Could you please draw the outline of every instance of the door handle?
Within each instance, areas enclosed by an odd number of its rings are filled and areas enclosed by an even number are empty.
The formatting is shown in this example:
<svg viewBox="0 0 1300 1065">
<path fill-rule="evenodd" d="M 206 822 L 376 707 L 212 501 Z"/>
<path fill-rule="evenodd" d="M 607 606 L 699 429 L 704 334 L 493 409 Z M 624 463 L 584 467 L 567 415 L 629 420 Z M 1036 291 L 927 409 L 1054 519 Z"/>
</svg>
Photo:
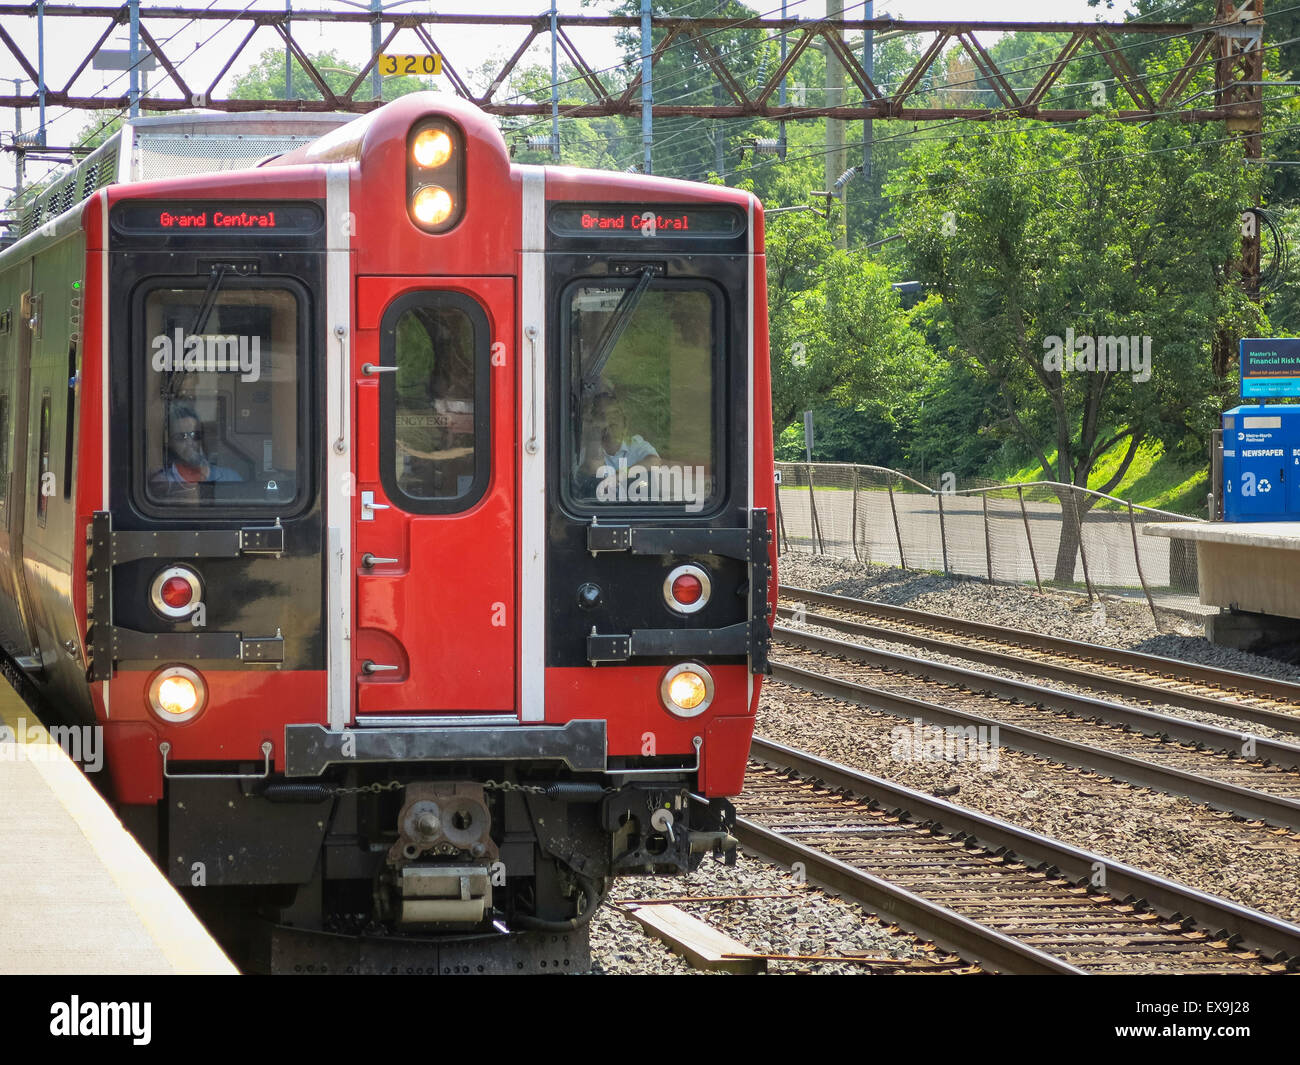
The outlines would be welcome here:
<svg viewBox="0 0 1300 1065">
<path fill-rule="evenodd" d="M 382 366 L 367 362 L 362 365 L 362 373 L 367 376 L 377 375 L 387 373 L 397 373 L 400 367 L 394 366 Z"/>
<path fill-rule="evenodd" d="M 537 365 L 537 351 L 539 332 L 537 325 L 530 325 L 524 330 L 530 345 L 530 412 L 529 435 L 525 443 L 526 454 L 533 455 L 537 454 L 539 449 L 538 440 L 537 418 L 538 394 Z"/>
<path fill-rule="evenodd" d="M 376 663 L 368 659 L 362 663 L 362 671 L 366 674 L 370 674 L 387 671 L 399 671 L 401 667 L 398 665 Z"/>
<path fill-rule="evenodd" d="M 370 552 L 366 552 L 362 557 L 361 562 L 364 567 L 369 569 L 378 564 L 396 564 L 400 562 L 400 558 L 393 558 L 376 556 Z"/>
<path fill-rule="evenodd" d="M 374 502 L 374 491 L 363 491 L 361 495 L 361 513 L 360 520 L 365 521 L 374 521 L 374 511 L 381 510 L 391 509 L 389 505 Z"/>
</svg>

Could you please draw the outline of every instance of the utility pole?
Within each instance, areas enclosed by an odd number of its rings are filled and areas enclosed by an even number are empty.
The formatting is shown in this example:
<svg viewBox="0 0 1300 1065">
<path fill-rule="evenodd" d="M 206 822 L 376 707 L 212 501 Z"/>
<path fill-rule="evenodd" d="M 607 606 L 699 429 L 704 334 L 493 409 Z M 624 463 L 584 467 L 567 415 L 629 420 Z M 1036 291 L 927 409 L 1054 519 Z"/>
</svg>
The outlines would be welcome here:
<svg viewBox="0 0 1300 1065">
<path fill-rule="evenodd" d="M 17 203 L 20 199 L 23 191 L 25 154 L 20 150 L 15 150 L 15 194 L 13 203 Z M 22 107 L 15 107 L 15 134 L 14 139 L 15 149 L 19 148 L 22 142 Z M 15 95 L 20 95 L 22 78 L 13 78 Z"/>
<path fill-rule="evenodd" d="M 782 120 L 779 124 L 778 149 L 780 158 L 785 160 L 787 147 L 786 123 Z M 784 67 L 788 53 L 788 42 L 786 30 L 782 28 L 780 39 L 780 65 Z M 787 105 L 787 95 L 786 78 L 782 76 L 779 86 L 779 106 L 784 109 Z M 782 0 L 781 15 L 783 21 L 787 16 L 787 0 Z"/>
<path fill-rule="evenodd" d="M 44 65 L 44 32 L 45 2 L 41 0 L 37 7 L 38 47 L 38 94 L 39 112 L 37 136 L 37 143 L 44 148 L 46 142 L 46 83 Z"/>
<path fill-rule="evenodd" d="M 835 184 L 846 169 L 844 120 L 827 116 L 826 121 L 825 187 L 828 193 L 835 189 Z M 826 75 L 826 107 L 835 107 L 844 105 L 844 71 L 838 57 L 830 47 L 825 47 Z M 847 232 L 846 219 L 842 217 L 836 222 L 831 222 L 834 229 L 836 248 L 847 248 Z M 827 21 L 834 22 L 843 22 L 843 0 L 827 0 Z M 835 35 L 842 37 L 842 31 L 834 30 Z"/>
<path fill-rule="evenodd" d="M 863 120 L 863 155 L 862 174 L 864 181 L 869 181 L 872 173 L 872 120 L 868 118 Z M 864 31 L 863 46 L 863 68 L 868 77 L 874 81 L 874 31 L 868 29 Z M 874 0 L 866 0 L 863 16 L 864 20 L 872 20 L 874 16 Z"/>
<path fill-rule="evenodd" d="M 1264 0 L 1215 0 L 1216 38 L 1213 47 L 1215 75 L 1215 102 L 1220 107 L 1232 107 L 1235 113 L 1225 121 L 1226 130 L 1242 139 L 1246 161 L 1261 159 L 1263 60 Z M 1243 209 L 1241 257 L 1237 262 L 1227 264 L 1229 273 L 1235 273 L 1249 297 L 1258 299 L 1260 276 L 1260 239 L 1258 215 Z M 1219 377 L 1225 377 L 1237 358 L 1237 338 L 1221 328 L 1215 334 L 1211 348 L 1213 368 Z"/>
<path fill-rule="evenodd" d="M 641 0 L 642 107 L 643 173 L 652 174 L 652 148 L 653 142 L 652 119 L 653 98 L 652 87 L 652 56 L 653 46 L 651 28 L 651 0 Z"/>
<path fill-rule="evenodd" d="M 292 80 L 292 50 L 286 40 L 285 49 L 285 100 L 294 100 L 294 94 Z M 285 25 L 286 33 L 290 32 L 291 0 L 285 0 L 286 21 Z"/>
<path fill-rule="evenodd" d="M 558 60 L 558 21 L 557 0 L 552 0 L 550 12 L 551 60 L 552 85 L 551 90 L 551 148 L 553 161 L 558 165 L 561 161 L 560 150 L 559 123 Z"/>
<path fill-rule="evenodd" d="M 371 53 L 374 58 L 374 64 L 371 74 L 372 95 L 375 100 L 382 100 L 382 76 L 380 72 L 378 58 L 381 41 L 380 15 L 382 11 L 382 0 L 370 0 L 370 9 L 374 16 L 371 26 Z"/>
<path fill-rule="evenodd" d="M 139 49 L 139 0 L 130 0 L 129 9 L 130 26 L 129 49 L 129 117 L 139 117 L 140 83 L 138 64 L 140 60 Z"/>
</svg>

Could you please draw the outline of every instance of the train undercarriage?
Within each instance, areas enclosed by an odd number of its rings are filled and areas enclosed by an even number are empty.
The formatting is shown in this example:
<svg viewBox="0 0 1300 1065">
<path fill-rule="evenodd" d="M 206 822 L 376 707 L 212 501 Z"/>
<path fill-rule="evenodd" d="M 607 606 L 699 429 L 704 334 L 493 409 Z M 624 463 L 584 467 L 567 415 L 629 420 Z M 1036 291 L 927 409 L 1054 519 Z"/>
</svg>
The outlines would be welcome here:
<svg viewBox="0 0 1300 1065">
<path fill-rule="evenodd" d="M 124 819 L 195 906 L 218 929 L 236 913 L 256 918 L 255 966 L 270 971 L 518 971 L 539 966 L 585 967 L 586 925 L 619 875 L 685 875 L 711 854 L 731 864 L 735 858 L 734 812 L 729 802 L 695 795 L 685 774 L 621 782 L 617 776 L 558 775 L 552 767 L 476 766 L 472 776 L 461 766 L 400 764 L 351 767 L 310 781 L 278 776 L 261 779 L 197 779 L 201 765 L 169 780 L 164 804 L 124 810 Z"/>
</svg>

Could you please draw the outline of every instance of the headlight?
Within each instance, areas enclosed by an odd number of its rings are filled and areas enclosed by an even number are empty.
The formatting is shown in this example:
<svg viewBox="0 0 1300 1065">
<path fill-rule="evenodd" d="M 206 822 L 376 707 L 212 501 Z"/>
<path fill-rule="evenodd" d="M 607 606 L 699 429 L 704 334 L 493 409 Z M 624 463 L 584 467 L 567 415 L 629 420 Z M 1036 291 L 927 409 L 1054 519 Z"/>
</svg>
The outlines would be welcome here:
<svg viewBox="0 0 1300 1065">
<path fill-rule="evenodd" d="M 188 667 L 176 665 L 161 670 L 150 683 L 148 695 L 150 706 L 156 716 L 167 723 L 179 723 L 192 720 L 203 710 L 206 702 L 206 687 L 199 673 Z"/>
<path fill-rule="evenodd" d="M 435 234 L 448 232 L 459 223 L 464 214 L 466 195 L 466 158 L 464 133 L 458 125 L 445 116 L 431 115 L 416 122 L 407 133 L 406 186 L 409 215 L 413 223 L 424 231 Z"/>
<path fill-rule="evenodd" d="M 412 161 L 418 166 L 425 168 L 434 168 L 444 165 L 450 158 L 453 151 L 453 141 L 444 129 L 423 129 L 412 140 L 411 153 Z"/>
<path fill-rule="evenodd" d="M 412 213 L 416 220 L 425 226 L 436 226 L 445 221 L 452 213 L 454 205 L 451 195 L 445 189 L 435 185 L 426 185 L 417 190 L 412 200 L 411 207 Z"/>
<path fill-rule="evenodd" d="M 673 667 L 665 674 L 661 683 L 661 699 L 666 709 L 678 717 L 688 718 L 697 716 L 711 705 L 714 693 L 713 679 L 707 669 L 696 663 L 683 663 Z"/>
</svg>

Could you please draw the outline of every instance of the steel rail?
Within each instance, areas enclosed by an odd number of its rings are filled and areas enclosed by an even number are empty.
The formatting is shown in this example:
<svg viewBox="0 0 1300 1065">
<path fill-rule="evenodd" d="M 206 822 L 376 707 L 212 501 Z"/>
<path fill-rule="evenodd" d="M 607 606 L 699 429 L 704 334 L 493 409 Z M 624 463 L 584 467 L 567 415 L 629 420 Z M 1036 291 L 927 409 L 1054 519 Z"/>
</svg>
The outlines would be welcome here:
<svg viewBox="0 0 1300 1065">
<path fill-rule="evenodd" d="M 1076 694 L 922 658 L 916 658 L 777 625 L 772 633 L 782 644 L 799 647 L 967 689 L 1070 714 L 1092 717 L 1110 723 L 1124 725 L 1143 733 L 1191 743 L 1202 744 L 1239 754 L 1244 743 L 1252 743 L 1256 756 L 1286 768 L 1300 768 L 1300 745 L 1263 738 L 1250 734 Z M 1300 719 L 1295 720 L 1290 731 L 1300 734 Z M 808 615 L 811 624 L 822 624 L 812 620 L 817 615 Z"/>
<path fill-rule="evenodd" d="M 1218 937 L 1239 936 L 1241 944 L 1278 963 L 1300 961 L 1300 926 L 1231 901 L 978 812 L 755 735 L 749 756 L 757 761 L 819 781 L 829 788 L 845 790 L 897 813 L 906 820 L 933 825 L 946 833 L 966 834 L 993 851 L 1003 847 L 1010 857 L 1057 872 L 1076 883 L 1092 885 L 1099 873 L 1105 880 L 1097 889 L 1124 900 L 1130 900 L 1168 912 L 1173 919 L 1189 918 Z"/>
<path fill-rule="evenodd" d="M 844 894 L 869 908 L 883 912 L 903 926 L 946 949 L 1000 973 L 1088 975 L 1062 959 L 1028 945 L 888 881 L 865 872 L 805 844 L 789 838 L 742 817 L 737 817 L 733 832 L 742 846 L 759 856 L 789 867 L 801 862 L 809 879 L 826 889 Z"/>
<path fill-rule="evenodd" d="M 778 661 L 773 663 L 772 679 L 818 694 L 876 710 L 944 726 L 998 728 L 999 744 L 1057 762 L 1095 771 L 1153 789 L 1194 800 L 1251 819 L 1300 830 L 1300 802 L 1104 750 L 908 696 L 811 672 Z"/>
<path fill-rule="evenodd" d="M 906 623 L 947 630 L 956 634 L 991 640 L 1021 648 L 1082 658 L 1092 663 L 1151 673 L 1164 679 L 1214 687 L 1248 696 L 1273 698 L 1300 706 L 1300 684 L 1254 674 L 1240 673 L 1173 659 L 981 622 L 782 585 L 780 591 L 782 596 L 860 614 L 871 614 Z M 858 622 L 840 622 L 879 630 L 895 640 L 919 641 L 934 638 L 903 634 Z M 943 644 L 952 653 L 983 653 L 984 649 Z M 1084 673 L 1098 682 L 1112 682 L 1112 678 L 1100 678 L 1094 673 Z M 1291 715 L 1263 712 L 1286 718 Z M 1184 694 L 1171 691 L 1170 696 Z"/>
</svg>

